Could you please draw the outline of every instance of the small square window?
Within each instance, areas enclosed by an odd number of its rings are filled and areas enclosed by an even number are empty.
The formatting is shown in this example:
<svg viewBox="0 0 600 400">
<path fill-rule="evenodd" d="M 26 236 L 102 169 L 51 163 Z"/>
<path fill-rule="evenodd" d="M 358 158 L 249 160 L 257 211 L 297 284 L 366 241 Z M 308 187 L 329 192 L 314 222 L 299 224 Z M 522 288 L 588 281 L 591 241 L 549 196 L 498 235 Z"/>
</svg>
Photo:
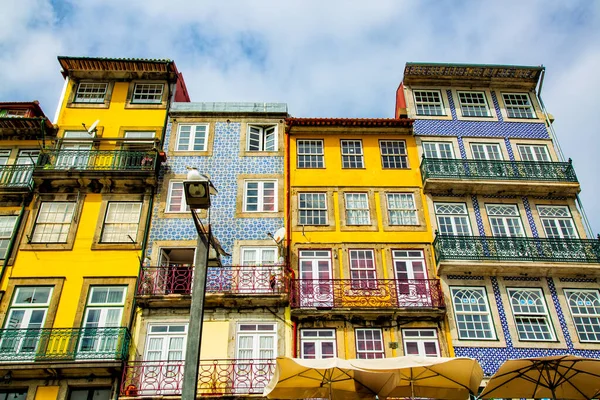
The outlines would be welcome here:
<svg viewBox="0 0 600 400">
<path fill-rule="evenodd" d="M 247 142 L 246 151 L 255 151 L 259 152 L 264 151 L 277 151 L 277 125 L 271 125 L 263 126 L 261 125 L 248 125 Z"/>
<path fill-rule="evenodd" d="M 496 337 L 485 288 L 481 287 L 451 287 L 451 293 L 459 339 L 464 340 L 494 340 Z"/>
<path fill-rule="evenodd" d="M 299 216 L 299 225 L 327 225 L 327 202 L 325 193 L 298 193 L 299 201 L 298 214 Z"/>
<path fill-rule="evenodd" d="M 178 126 L 176 147 L 175 151 L 206 151 L 207 149 L 208 125 L 204 124 L 200 125 L 190 124 L 181 124 Z"/>
<path fill-rule="evenodd" d="M 489 117 L 490 113 L 485 94 L 484 92 L 472 92 L 460 91 L 456 93 L 458 93 L 459 101 L 461 109 L 462 116 L 467 117 Z"/>
<path fill-rule="evenodd" d="M 423 142 L 422 145 L 425 158 L 446 159 L 454 159 L 453 147 L 451 143 L 447 142 Z"/>
<path fill-rule="evenodd" d="M 140 202 L 109 202 L 107 207 L 101 239 L 101 243 L 137 243 L 137 239 L 142 203 Z"/>
<path fill-rule="evenodd" d="M 548 150 L 546 145 L 518 145 L 518 150 L 522 161 L 537 162 L 550 162 L 551 160 L 549 155 Z"/>
<path fill-rule="evenodd" d="M 297 140 L 297 168 L 324 168 L 324 149 L 323 140 Z"/>
<path fill-rule="evenodd" d="M 244 206 L 244 212 L 277 212 L 277 181 L 245 181 Z"/>
<path fill-rule="evenodd" d="M 600 296 L 598 290 L 579 289 L 565 289 L 565 296 L 568 302 L 571 313 L 577 334 L 581 342 L 600 342 Z"/>
<path fill-rule="evenodd" d="M 520 340 L 529 341 L 551 341 L 555 339 L 543 294 L 541 289 L 531 288 L 513 288 L 507 290 L 515 322 L 515 326 Z"/>
<path fill-rule="evenodd" d="M 379 140 L 383 168 L 388 169 L 395 169 L 408 168 L 408 159 L 405 140 Z"/>
<path fill-rule="evenodd" d="M 342 167 L 347 169 L 352 168 L 364 168 L 362 141 L 360 140 L 341 140 Z"/>
<path fill-rule="evenodd" d="M 4 260 L 7 255 L 9 244 L 15 230 L 16 220 L 17 222 L 17 215 L 13 216 L 0 216 L 0 260 Z"/>
<path fill-rule="evenodd" d="M 356 358 L 361 359 L 375 359 L 384 358 L 385 356 L 383 344 L 383 339 L 382 330 L 377 328 L 375 329 L 360 328 L 355 330 L 356 342 Z"/>
<path fill-rule="evenodd" d="M 367 193 L 345 193 L 346 211 L 346 225 L 370 225 L 370 213 Z"/>
<path fill-rule="evenodd" d="M 166 213 L 179 213 L 189 211 L 189 207 L 187 205 L 185 197 L 183 182 L 176 182 L 170 181 L 169 186 L 167 200 Z"/>
<path fill-rule="evenodd" d="M 335 329 L 304 329 L 300 331 L 301 353 L 301 358 L 306 359 L 319 359 L 332 358 L 336 356 L 336 350 Z"/>
<path fill-rule="evenodd" d="M 66 243 L 73 218 L 75 207 L 75 202 L 43 202 L 40 207 L 32 234 L 31 239 L 31 243 Z"/>
<path fill-rule="evenodd" d="M 438 339 L 437 336 L 437 331 L 434 329 L 403 329 L 402 332 L 404 347 L 404 355 L 413 355 L 425 357 L 436 357 L 440 356 Z"/>
<path fill-rule="evenodd" d="M 388 214 L 389 224 L 392 225 L 418 225 L 417 211 L 415 204 L 414 195 L 411 193 L 387 193 Z"/>
<path fill-rule="evenodd" d="M 362 249 L 358 250 L 349 250 L 349 258 L 351 285 L 352 289 L 376 289 L 377 285 L 375 264 L 374 251 L 370 249 Z"/>
<path fill-rule="evenodd" d="M 413 93 L 415 102 L 416 112 L 417 115 L 428 116 L 440 116 L 445 115 L 441 96 L 441 92 L 438 90 L 414 90 Z"/>
<path fill-rule="evenodd" d="M 536 118 L 535 112 L 534 110 L 528 94 L 526 93 L 504 93 L 502 94 L 508 118 L 518 118 L 529 119 Z"/>
<path fill-rule="evenodd" d="M 152 84 L 148 83 L 135 83 L 132 99 L 131 103 L 142 104 L 160 104 L 162 101 L 164 86 L 164 84 L 160 83 L 156 83 Z"/>
<path fill-rule="evenodd" d="M 108 87 L 108 83 L 101 83 L 83 82 L 78 84 L 76 93 L 75 95 L 74 102 L 79 103 L 104 103 L 107 92 Z"/>
</svg>

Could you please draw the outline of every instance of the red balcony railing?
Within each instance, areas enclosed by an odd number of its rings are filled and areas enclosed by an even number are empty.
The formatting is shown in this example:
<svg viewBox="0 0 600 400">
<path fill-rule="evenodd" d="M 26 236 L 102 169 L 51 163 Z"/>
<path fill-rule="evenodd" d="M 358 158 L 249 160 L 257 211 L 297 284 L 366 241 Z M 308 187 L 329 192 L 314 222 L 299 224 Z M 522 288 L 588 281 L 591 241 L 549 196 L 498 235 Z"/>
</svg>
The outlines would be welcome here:
<svg viewBox="0 0 600 400">
<path fill-rule="evenodd" d="M 286 293 L 288 285 L 285 280 L 284 267 L 280 265 L 274 265 L 264 266 L 235 266 L 209 267 L 207 273 L 206 293 L 256 294 L 275 294 Z M 136 295 L 142 296 L 149 295 L 156 296 L 172 294 L 191 294 L 194 266 L 158 266 L 156 267 L 142 267 Z"/>
<path fill-rule="evenodd" d="M 382 279 L 364 280 L 342 280 L 338 279 L 322 280 L 305 280 L 301 279 L 292 281 L 291 296 L 291 308 L 347 308 L 351 307 L 368 308 L 440 308 L 445 307 L 439 279 L 386 280 Z"/>
<path fill-rule="evenodd" d="M 205 396 L 217 396 L 255 394 L 262 394 L 265 387 L 272 377 L 276 364 L 275 360 L 267 359 L 219 359 L 217 360 L 201 360 L 199 366 L 198 394 Z M 150 361 L 130 362 L 125 365 L 120 392 L 121 396 L 133 397 L 175 395 L 181 395 L 183 380 L 184 360 L 179 361 Z"/>
</svg>

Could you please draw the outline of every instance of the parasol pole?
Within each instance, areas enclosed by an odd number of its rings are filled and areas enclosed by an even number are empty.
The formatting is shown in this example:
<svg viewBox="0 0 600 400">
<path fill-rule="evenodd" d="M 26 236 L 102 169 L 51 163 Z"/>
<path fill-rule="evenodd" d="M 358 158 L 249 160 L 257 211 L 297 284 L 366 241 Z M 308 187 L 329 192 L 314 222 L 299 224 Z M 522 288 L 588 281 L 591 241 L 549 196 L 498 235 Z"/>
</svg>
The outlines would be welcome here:
<svg viewBox="0 0 600 400">
<path fill-rule="evenodd" d="M 414 391 L 414 383 L 413 374 L 413 370 L 411 367 L 410 372 L 410 377 L 411 395 L 411 399 L 413 399 L 415 398 Z"/>
</svg>

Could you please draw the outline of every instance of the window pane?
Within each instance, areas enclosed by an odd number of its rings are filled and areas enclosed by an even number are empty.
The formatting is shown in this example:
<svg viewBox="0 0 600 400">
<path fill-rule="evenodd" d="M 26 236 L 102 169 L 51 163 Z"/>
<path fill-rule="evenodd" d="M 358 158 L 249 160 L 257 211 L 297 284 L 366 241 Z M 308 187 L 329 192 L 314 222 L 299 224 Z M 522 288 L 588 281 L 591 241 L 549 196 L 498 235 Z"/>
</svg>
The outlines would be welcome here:
<svg viewBox="0 0 600 400">
<path fill-rule="evenodd" d="M 140 202 L 110 202 L 108 205 L 101 240 L 102 242 L 125 243 L 136 243 L 142 203 Z"/>
</svg>

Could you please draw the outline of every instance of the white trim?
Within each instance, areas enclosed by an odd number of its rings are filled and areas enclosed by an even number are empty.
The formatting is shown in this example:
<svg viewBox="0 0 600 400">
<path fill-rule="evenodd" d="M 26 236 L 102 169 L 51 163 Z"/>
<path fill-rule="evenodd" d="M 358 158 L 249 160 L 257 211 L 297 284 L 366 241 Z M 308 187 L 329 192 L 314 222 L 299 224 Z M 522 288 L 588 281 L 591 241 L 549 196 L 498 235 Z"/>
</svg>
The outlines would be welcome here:
<svg viewBox="0 0 600 400">
<path fill-rule="evenodd" d="M 53 121 L 53 124 L 58 124 L 58 121 L 64 100 L 67 88 L 70 80 L 68 76 L 65 79 L 64 83 L 55 113 Z"/>
</svg>

